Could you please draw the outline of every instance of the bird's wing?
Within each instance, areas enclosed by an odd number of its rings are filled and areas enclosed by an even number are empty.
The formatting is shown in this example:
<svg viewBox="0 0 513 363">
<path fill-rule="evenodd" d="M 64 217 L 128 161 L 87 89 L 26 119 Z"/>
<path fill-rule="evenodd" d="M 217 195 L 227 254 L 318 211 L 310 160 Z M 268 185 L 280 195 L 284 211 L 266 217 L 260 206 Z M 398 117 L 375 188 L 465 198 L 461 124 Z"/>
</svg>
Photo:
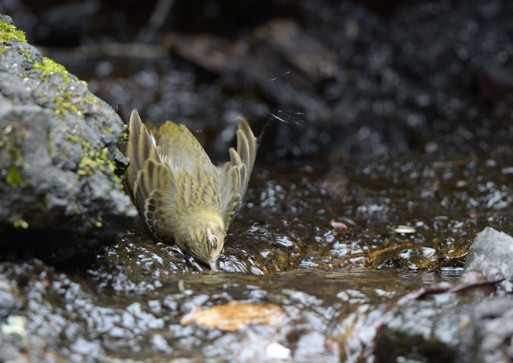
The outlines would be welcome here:
<svg viewBox="0 0 513 363">
<path fill-rule="evenodd" d="M 173 236 L 173 232 L 172 227 L 175 225 L 173 205 L 169 203 L 169 199 L 174 199 L 174 197 L 168 194 L 168 192 L 160 189 L 156 189 L 151 192 L 149 197 L 145 201 L 143 215 L 147 225 L 153 235 L 163 242 L 170 244 L 174 243 Z"/>
<path fill-rule="evenodd" d="M 163 164 L 168 167 L 175 178 L 176 183 L 176 194 L 175 201 L 177 211 L 183 211 L 196 207 L 214 211 L 221 213 L 221 203 L 219 181 L 217 170 L 212 163 L 206 152 L 193 134 L 183 125 L 178 125 L 168 120 L 164 125 L 153 131 L 152 135 L 155 137 L 158 152 Z"/>
<path fill-rule="evenodd" d="M 152 160 L 160 165 L 161 161 L 151 137 L 141 119 L 137 111 L 133 109 L 129 123 L 129 134 L 128 141 L 122 145 L 121 150 L 125 156 L 130 159 L 130 164 L 125 173 L 126 177 L 126 181 L 136 205 L 139 206 L 143 205 L 144 201 L 152 190 L 152 188 L 145 190 L 137 188 L 137 183 L 139 171 L 143 170 L 148 160 Z"/>
<path fill-rule="evenodd" d="M 203 169 L 210 173 L 215 173 L 215 168 L 207 154 L 195 136 L 183 125 L 178 125 L 170 121 L 168 121 L 160 127 L 152 130 L 152 134 L 156 141 L 157 149 L 163 163 L 168 165 L 173 172 L 178 172 L 187 171 L 192 174 L 196 173 L 198 169 Z"/>
<path fill-rule="evenodd" d="M 140 214 L 145 218 L 148 225 L 154 234 L 159 235 L 157 224 L 162 225 L 165 219 L 160 215 L 173 215 L 166 209 L 173 208 L 175 184 L 172 172 L 166 165 L 162 163 L 159 154 L 151 136 L 149 134 L 146 127 L 142 122 L 138 113 L 135 109 L 131 115 L 129 126 L 129 139 L 121 148 L 122 152 L 130 159 L 130 165 L 125 172 L 127 184 Z M 155 214 L 156 206 L 158 207 L 159 216 Z"/>
<path fill-rule="evenodd" d="M 237 149 L 229 148 L 230 160 L 218 169 L 221 185 L 221 197 L 223 208 L 223 217 L 226 231 L 233 216 L 240 207 L 247 190 L 249 179 L 252 171 L 256 156 L 257 148 L 257 140 L 252 131 L 247 121 L 242 118 L 238 118 L 237 143 Z"/>
<path fill-rule="evenodd" d="M 218 170 L 221 183 L 220 187 L 221 195 L 223 219 L 226 233 L 230 223 L 237 210 L 241 207 L 242 201 L 241 194 L 240 196 L 241 169 L 246 167 L 242 164 L 234 165 L 230 162 L 225 162 Z"/>
</svg>

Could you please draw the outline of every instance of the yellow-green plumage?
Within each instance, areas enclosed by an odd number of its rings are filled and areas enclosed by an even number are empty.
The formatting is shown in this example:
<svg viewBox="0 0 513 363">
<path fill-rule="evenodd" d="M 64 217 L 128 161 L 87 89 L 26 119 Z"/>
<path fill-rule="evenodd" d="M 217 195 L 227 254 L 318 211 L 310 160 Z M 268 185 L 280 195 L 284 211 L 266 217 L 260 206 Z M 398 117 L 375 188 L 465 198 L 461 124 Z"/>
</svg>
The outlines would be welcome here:
<svg viewBox="0 0 513 363">
<path fill-rule="evenodd" d="M 216 168 L 198 141 L 184 125 L 177 125 L 170 121 L 149 133 L 135 109 L 131 115 L 129 127 L 129 140 L 121 146 L 122 152 L 132 161 L 126 171 L 126 180 L 135 204 L 155 238 L 166 243 L 176 242 L 182 250 L 215 270 L 218 258 L 223 248 L 226 234 L 233 216 L 240 207 L 245 194 L 256 156 L 257 142 L 246 120 L 238 119 L 237 142 L 237 149 L 229 148 L 230 161 Z"/>
</svg>

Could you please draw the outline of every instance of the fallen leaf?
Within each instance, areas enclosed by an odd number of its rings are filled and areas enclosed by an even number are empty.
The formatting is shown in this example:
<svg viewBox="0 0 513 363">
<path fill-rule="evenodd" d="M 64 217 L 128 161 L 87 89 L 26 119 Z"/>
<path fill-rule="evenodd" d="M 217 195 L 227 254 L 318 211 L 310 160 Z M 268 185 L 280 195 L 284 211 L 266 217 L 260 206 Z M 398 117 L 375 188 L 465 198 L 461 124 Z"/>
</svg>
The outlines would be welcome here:
<svg viewBox="0 0 513 363">
<path fill-rule="evenodd" d="M 337 232 L 344 232 L 348 230 L 348 226 L 346 224 L 337 221 L 333 219 L 330 222 L 330 226 Z"/>
<path fill-rule="evenodd" d="M 257 324 L 268 325 L 276 325 L 282 322 L 285 312 L 278 306 L 271 304 L 260 305 L 258 304 L 246 304 L 235 302 L 230 302 L 224 305 L 218 305 L 206 310 L 194 311 L 184 316 L 181 320 L 181 325 L 187 325 L 193 323 L 210 328 L 216 328 L 223 331 L 234 331 L 249 325 Z"/>
</svg>

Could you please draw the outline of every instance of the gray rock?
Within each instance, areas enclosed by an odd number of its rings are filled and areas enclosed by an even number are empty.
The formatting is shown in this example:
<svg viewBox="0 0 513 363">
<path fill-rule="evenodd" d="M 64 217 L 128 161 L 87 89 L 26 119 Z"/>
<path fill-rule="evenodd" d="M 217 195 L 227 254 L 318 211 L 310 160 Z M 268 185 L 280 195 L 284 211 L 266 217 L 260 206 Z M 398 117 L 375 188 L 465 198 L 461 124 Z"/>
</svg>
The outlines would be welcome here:
<svg viewBox="0 0 513 363">
<path fill-rule="evenodd" d="M 458 351 L 458 346 L 460 342 L 460 327 L 463 321 L 467 321 L 472 309 L 472 304 L 467 304 L 456 296 L 448 294 L 440 298 L 421 301 L 413 301 L 399 309 L 385 326 L 378 336 L 374 352 L 377 362 L 396 362 L 400 361 L 425 362 L 452 362 L 457 359 Z"/>
<path fill-rule="evenodd" d="M 462 335 L 461 344 L 459 349 L 461 362 L 484 363 L 494 363 L 509 362 L 513 361 L 513 299 L 503 297 L 487 299 L 479 303 L 472 312 L 470 319 L 466 325 Z"/>
<path fill-rule="evenodd" d="M 424 362 L 453 362 L 476 363 L 509 362 L 513 361 L 513 300 L 509 297 L 488 297 L 481 301 L 471 300 L 451 294 L 444 294 L 435 298 L 421 301 L 413 301 L 400 308 L 381 330 L 376 341 L 374 353 L 376 360 L 380 362 L 395 362 L 399 361 Z"/>
<path fill-rule="evenodd" d="M 484 275 L 490 279 L 494 279 L 499 273 L 507 280 L 500 284 L 507 291 L 512 291 L 513 269 L 513 238 L 507 234 L 496 230 L 490 227 L 487 227 L 477 235 L 469 250 L 466 262 L 465 271 L 474 270 L 482 271 Z"/>
<path fill-rule="evenodd" d="M 398 309 L 379 334 L 374 353 L 379 362 L 407 361 L 430 362 L 436 361 L 481 362 L 509 362 L 513 360 L 513 300 L 509 297 L 489 297 L 482 301 L 473 300 L 453 294 L 443 294 L 421 301 L 413 301 Z M 488 279 L 495 279 L 499 276 L 504 276 L 507 280 L 502 283 L 505 290 L 510 289 L 513 272 L 513 237 L 488 227 L 477 235 L 469 250 L 466 263 L 466 271 L 476 270 L 482 272 Z"/>
<path fill-rule="evenodd" d="M 0 21 L 1 21 L 9 25 L 14 25 L 14 23 L 11 17 L 7 15 L 1 14 L 0 15 Z"/>
<path fill-rule="evenodd" d="M 115 175 L 116 161 L 123 162 L 123 158 L 116 146 L 124 130 L 123 123 L 112 108 L 89 92 L 86 84 L 49 59 L 42 56 L 37 49 L 26 43 L 13 39 L 0 44 L 0 195 L 0 249 L 26 252 L 55 262 L 65 262 L 72 258 L 93 253 L 95 248 L 112 242 L 117 233 L 135 220 L 136 212 L 129 198 L 123 191 L 120 178 Z"/>
</svg>

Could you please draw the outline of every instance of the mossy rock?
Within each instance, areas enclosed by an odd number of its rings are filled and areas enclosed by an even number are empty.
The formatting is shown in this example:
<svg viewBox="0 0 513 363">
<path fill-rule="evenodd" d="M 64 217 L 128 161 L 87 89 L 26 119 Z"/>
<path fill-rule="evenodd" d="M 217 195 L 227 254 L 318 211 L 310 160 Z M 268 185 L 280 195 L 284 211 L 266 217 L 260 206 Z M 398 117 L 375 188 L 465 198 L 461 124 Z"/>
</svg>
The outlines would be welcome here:
<svg viewBox="0 0 513 363">
<path fill-rule="evenodd" d="M 78 256 L 93 254 L 96 247 L 111 244 L 118 232 L 135 221 L 136 213 L 116 174 L 116 163 L 124 158 L 118 151 L 116 146 L 124 131 L 124 125 L 113 109 L 88 91 L 86 83 L 49 58 L 43 57 L 37 49 L 26 42 L 24 34 L 16 29 L 8 17 L 2 16 L 0 22 L 0 160 L 0 248 L 17 252 L 29 253 L 55 262 L 65 262 Z"/>
</svg>

